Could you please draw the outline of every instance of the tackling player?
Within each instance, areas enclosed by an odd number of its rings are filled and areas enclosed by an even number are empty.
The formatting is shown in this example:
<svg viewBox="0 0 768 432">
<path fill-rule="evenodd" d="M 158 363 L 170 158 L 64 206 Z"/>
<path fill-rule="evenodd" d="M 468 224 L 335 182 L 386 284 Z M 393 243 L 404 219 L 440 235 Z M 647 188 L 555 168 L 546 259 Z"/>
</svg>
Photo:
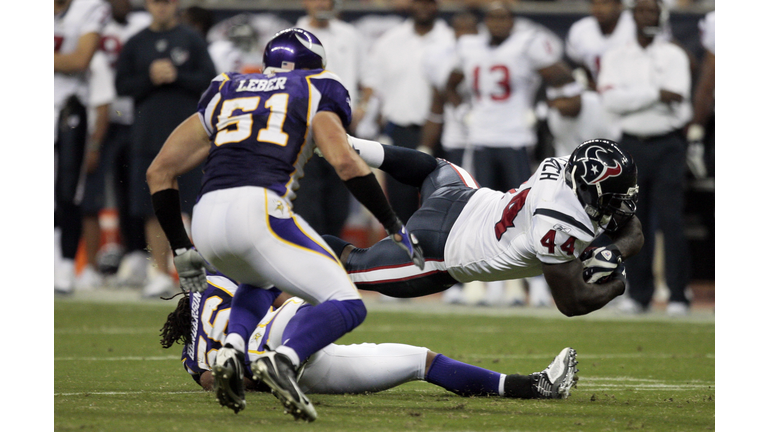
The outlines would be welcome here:
<svg viewBox="0 0 768 432">
<path fill-rule="evenodd" d="M 403 255 L 423 269 L 423 259 L 415 238 L 409 234 L 392 209 L 369 166 L 349 147 L 345 130 L 351 120 L 350 96 L 335 74 L 325 71 L 326 60 L 323 46 L 314 34 L 295 28 L 281 31 L 268 42 L 264 52 L 264 74 L 219 74 L 200 99 L 198 113 L 189 117 L 172 133 L 146 173 L 156 215 L 169 240 L 183 288 L 193 291 L 205 289 L 205 270 L 210 264 L 242 284 L 233 300 L 229 330 L 224 346 L 218 353 L 212 372 L 219 402 L 237 412 L 245 407 L 243 384 L 246 343 L 278 293 L 278 289 L 300 297 L 314 305 L 285 332 L 284 343 L 276 345 L 255 363 L 256 372 L 274 391 L 295 418 L 313 421 L 317 412 L 296 383 L 296 370 L 309 356 L 358 326 L 366 317 L 366 309 L 358 291 L 327 244 L 300 216 L 293 213 L 291 202 L 298 189 L 303 170 L 316 145 L 351 192 L 383 225 L 393 242 L 409 252 Z M 195 250 L 182 224 L 177 177 L 205 160 L 204 177 L 192 223 Z"/>
<path fill-rule="evenodd" d="M 403 183 L 421 188 L 422 206 L 407 222 L 408 230 L 418 236 L 426 261 L 423 270 L 397 255 L 397 247 L 385 239 L 366 249 L 360 249 L 341 239 L 324 236 L 344 264 L 352 279 L 360 289 L 376 291 L 392 297 L 418 297 L 442 291 L 458 283 L 515 279 L 543 274 L 550 287 L 555 304 L 565 316 L 584 315 L 600 308 L 625 291 L 627 283 L 622 261 L 639 253 L 644 241 L 640 223 L 635 214 L 638 188 L 636 166 L 631 156 L 609 140 L 597 139 L 584 142 L 568 157 L 546 158 L 530 178 L 516 189 L 503 192 L 479 187 L 472 177 L 460 167 L 420 152 L 350 137 L 352 145 L 370 166 L 382 169 Z M 586 249 L 603 232 L 614 242 L 598 249 Z"/>
<path fill-rule="evenodd" d="M 351 345 L 330 344 L 311 356 L 301 367 L 298 384 L 303 392 L 327 394 L 378 392 L 412 381 L 421 380 L 440 386 L 461 396 L 496 396 L 527 399 L 536 398 L 564 399 L 570 395 L 570 390 L 577 379 L 576 351 L 565 347 L 545 370 L 528 375 L 504 374 L 460 362 L 426 348 L 394 343 L 376 344 L 364 343 Z M 215 386 L 211 370 L 226 334 L 232 299 L 238 289 L 237 284 L 222 275 L 208 275 L 208 287 L 205 292 L 185 294 L 178 302 L 176 310 L 170 314 L 162 330 L 162 347 L 169 348 L 179 341 L 183 344 L 182 359 L 185 369 L 198 384 L 210 392 Z M 273 345 L 285 339 L 286 330 L 297 320 L 314 307 L 298 298 L 281 294 L 247 343 L 249 363 L 259 358 Z M 246 389 L 268 391 L 268 387 L 246 370 Z"/>
</svg>

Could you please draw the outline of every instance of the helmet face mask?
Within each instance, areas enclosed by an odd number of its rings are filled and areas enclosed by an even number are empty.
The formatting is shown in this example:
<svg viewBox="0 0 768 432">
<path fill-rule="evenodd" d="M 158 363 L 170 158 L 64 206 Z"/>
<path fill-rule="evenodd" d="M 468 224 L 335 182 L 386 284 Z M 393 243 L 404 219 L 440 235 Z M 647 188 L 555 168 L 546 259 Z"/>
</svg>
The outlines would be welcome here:
<svg viewBox="0 0 768 432">
<path fill-rule="evenodd" d="M 572 153 L 566 168 L 566 183 L 574 191 L 589 217 L 609 233 L 619 230 L 636 212 L 638 191 L 636 166 L 631 156 L 617 146 L 615 142 L 603 139 L 597 139 L 584 142 Z"/>
<path fill-rule="evenodd" d="M 269 68 L 285 71 L 299 69 L 325 69 L 327 60 L 324 47 L 318 38 L 308 31 L 297 28 L 281 30 L 268 42 L 264 50 L 263 61 L 265 70 Z"/>
</svg>

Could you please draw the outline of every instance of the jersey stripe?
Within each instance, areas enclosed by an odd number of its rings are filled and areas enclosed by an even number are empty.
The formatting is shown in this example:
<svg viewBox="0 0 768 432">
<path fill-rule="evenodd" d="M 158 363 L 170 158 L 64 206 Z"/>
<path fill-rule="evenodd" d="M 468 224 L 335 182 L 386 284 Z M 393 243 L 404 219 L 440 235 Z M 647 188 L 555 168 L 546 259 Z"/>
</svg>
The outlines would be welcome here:
<svg viewBox="0 0 768 432">
<path fill-rule="evenodd" d="M 411 263 L 393 266 L 377 267 L 369 269 L 349 272 L 349 276 L 355 284 L 363 285 L 373 283 L 377 284 L 382 283 L 387 283 L 419 278 L 436 273 L 446 271 L 446 267 L 444 261 L 432 260 L 427 260 L 425 264 L 424 270 L 420 270 L 418 267 Z"/>
<path fill-rule="evenodd" d="M 589 228 L 571 216 L 555 210 L 543 208 L 539 208 L 534 211 L 534 215 L 541 215 L 550 217 L 572 225 L 577 228 L 593 237 L 595 236 L 594 232 Z"/>
</svg>

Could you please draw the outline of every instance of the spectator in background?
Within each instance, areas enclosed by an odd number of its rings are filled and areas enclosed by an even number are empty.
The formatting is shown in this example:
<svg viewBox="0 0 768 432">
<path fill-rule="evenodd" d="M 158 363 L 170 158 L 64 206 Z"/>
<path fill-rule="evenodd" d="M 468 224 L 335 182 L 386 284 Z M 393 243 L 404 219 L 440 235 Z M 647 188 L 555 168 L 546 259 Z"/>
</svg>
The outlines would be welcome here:
<svg viewBox="0 0 768 432">
<path fill-rule="evenodd" d="M 88 128 L 89 132 L 86 148 L 85 170 L 86 174 L 85 187 L 81 204 L 82 214 L 82 236 L 86 260 L 86 264 L 76 279 L 75 288 L 81 290 L 89 290 L 101 287 L 103 280 L 102 276 L 98 269 L 97 256 L 101 241 L 101 231 L 99 221 L 99 213 L 104 206 L 104 200 L 105 152 L 102 151 L 104 138 L 108 130 L 110 105 L 115 98 L 114 75 L 110 67 L 108 59 L 104 52 L 98 50 L 91 59 L 89 85 Z"/>
<path fill-rule="evenodd" d="M 131 133 L 130 166 L 130 210 L 132 215 L 143 218 L 145 222 L 145 233 L 154 267 L 143 290 L 144 297 L 154 297 L 171 292 L 176 288 L 169 267 L 169 248 L 167 239 L 154 214 L 145 177 L 146 170 L 174 128 L 195 111 L 200 96 L 216 73 L 204 39 L 194 30 L 179 22 L 177 0 L 146 0 L 145 6 L 153 18 L 149 27 L 139 32 L 128 40 L 119 56 L 116 78 L 116 87 L 119 95 L 130 96 L 134 103 L 134 122 Z M 181 197 L 181 209 L 190 218 L 202 177 L 202 170 L 199 166 L 178 179 L 184 192 Z"/>
<path fill-rule="evenodd" d="M 553 136 L 554 156 L 567 156 L 583 141 L 597 137 L 619 140 L 621 132 L 616 118 L 605 110 L 596 89 L 596 81 L 600 68 L 601 57 L 610 47 L 621 46 L 635 37 L 635 25 L 630 12 L 624 8 L 623 0 L 591 0 L 591 15 L 580 19 L 571 26 L 567 35 L 565 50 L 567 56 L 577 67 L 574 74 L 577 79 L 582 78 L 582 83 L 588 88 L 581 94 L 581 108 L 578 115 L 571 117 L 563 116 L 556 110 L 547 110 L 547 124 Z"/>
<path fill-rule="evenodd" d="M 421 142 L 421 130 L 429 113 L 431 98 L 431 88 L 421 66 L 426 48 L 437 42 L 449 43 L 454 37 L 453 32 L 443 20 L 438 18 L 438 4 L 436 0 L 412 0 L 409 4 L 409 18 L 402 23 L 385 32 L 374 44 L 369 55 L 369 64 L 360 103 L 357 108 L 354 118 L 363 118 L 368 103 L 374 92 L 381 101 L 381 114 L 385 123 L 383 132 L 394 145 L 415 149 Z M 386 179 L 386 188 L 390 201 L 400 220 L 407 220 L 418 207 L 418 192 L 413 188 L 398 182 L 388 175 Z"/>
<path fill-rule="evenodd" d="M 361 36 L 352 25 L 338 19 L 337 1 L 332 0 L 304 0 L 303 5 L 307 15 L 300 18 L 296 23 L 296 27 L 308 30 L 320 40 L 324 47 L 327 58 L 326 69 L 338 75 L 341 82 L 348 90 L 353 112 L 357 105 L 361 78 L 361 69 L 364 64 L 364 48 Z M 294 211 L 303 216 L 318 233 L 340 236 L 350 212 L 350 193 L 336 174 L 335 169 L 324 158 L 314 157 L 304 166 L 305 174 L 301 181 L 302 192 L 294 201 Z M 358 119 L 354 119 L 349 128 L 353 134 Z"/>
<path fill-rule="evenodd" d="M 214 23 L 214 17 L 211 11 L 202 7 L 196 6 L 191 6 L 184 9 L 181 13 L 180 19 L 182 23 L 196 30 L 201 35 L 203 39 L 207 39 L 207 35 Z"/>
<path fill-rule="evenodd" d="M 117 284 L 124 286 L 141 286 L 146 278 L 148 263 L 144 233 L 143 220 L 131 217 L 128 211 L 128 154 L 130 127 L 133 117 L 132 100 L 128 97 L 113 97 L 106 118 L 107 128 L 103 136 L 98 169 L 87 177 L 84 202 L 85 210 L 83 236 L 88 263 L 80 277 L 79 284 L 85 288 L 92 287 L 102 282 L 102 275 L 93 271 L 94 266 L 98 270 L 96 261 L 101 239 L 101 229 L 97 215 L 105 203 L 105 195 L 108 187 L 113 194 L 118 214 L 122 247 L 112 252 L 122 259 L 117 262 Z M 110 0 L 112 14 L 102 33 L 99 56 L 104 56 L 107 70 L 101 74 L 109 77 L 109 81 L 92 82 L 92 92 L 100 91 L 109 94 L 115 94 L 114 81 L 115 69 L 120 51 L 128 38 L 151 23 L 151 15 L 144 11 L 132 11 L 131 0 Z"/>
<path fill-rule="evenodd" d="M 636 28 L 636 38 L 625 45 L 609 50 L 603 57 L 597 83 L 606 109 L 620 116 L 622 135 L 620 146 L 634 156 L 638 169 L 639 197 L 637 215 L 642 224 L 646 243 L 641 251 L 627 266 L 629 285 L 629 298 L 619 305 L 623 311 L 635 313 L 649 311 L 654 292 L 653 260 L 655 232 L 658 228 L 664 235 L 664 269 L 670 296 L 667 312 L 672 315 L 687 314 L 690 300 L 685 294 L 689 279 L 689 258 L 683 218 L 686 144 L 681 131 L 691 118 L 690 90 L 691 80 L 689 60 L 685 50 L 659 36 L 663 27 L 665 14 L 660 0 L 638 0 L 632 10 Z"/>
<path fill-rule="evenodd" d="M 245 73 L 261 73 L 262 65 L 263 49 L 266 41 L 272 38 L 279 31 L 291 27 L 291 23 L 272 13 L 241 13 L 226 19 L 219 21 L 211 27 L 207 34 L 207 39 L 209 43 L 209 52 L 218 73 L 234 72 Z"/>
<path fill-rule="evenodd" d="M 523 18 L 515 17 L 508 5 L 496 1 L 487 7 L 484 20 L 488 33 L 461 37 L 457 46 L 457 66 L 449 78 L 447 89 L 448 98 L 457 107 L 462 101 L 457 85 L 466 80 L 472 94 L 468 135 L 468 143 L 472 148 L 472 172 L 479 185 L 498 190 L 516 189 L 532 175 L 529 149 L 536 144 L 536 133 L 530 119 L 536 93 L 542 80 L 547 86 L 548 103 L 562 115 L 571 117 L 579 113 L 582 87 L 572 78 L 571 70 L 562 60 L 562 43 L 550 30 Z M 542 306 L 551 305 L 544 278 L 528 279 L 531 296 Z M 494 305 L 504 303 L 504 280 L 486 284 L 485 304 Z M 513 304 L 523 304 L 525 300 L 521 288 L 517 287 L 506 301 Z"/>
<path fill-rule="evenodd" d="M 711 11 L 702 19 L 699 25 L 701 33 L 701 44 L 705 48 L 705 52 L 693 98 L 693 117 L 687 131 L 687 139 L 688 143 L 687 158 L 689 169 L 694 176 L 698 179 L 706 178 L 709 165 L 713 175 L 714 161 L 714 130 L 715 84 L 715 12 Z M 705 158 L 708 149 L 709 159 Z"/>
<path fill-rule="evenodd" d="M 82 231 L 82 221 L 80 203 L 82 197 L 78 192 L 82 182 L 81 171 L 85 155 L 88 127 L 86 106 L 89 102 L 88 71 L 93 57 L 99 46 L 100 35 L 109 17 L 110 11 L 108 4 L 100 0 L 54 0 L 54 129 L 55 151 L 55 236 L 54 293 L 67 294 L 73 292 L 75 281 L 75 259 Z"/>
<path fill-rule="evenodd" d="M 569 59 L 587 74 L 590 89 L 595 89 L 602 56 L 609 49 L 617 46 L 621 46 L 635 38 L 635 25 L 630 11 L 624 8 L 623 0 L 591 0 L 591 15 L 583 18 L 574 23 L 569 29 L 566 40 L 566 53 Z"/>
</svg>

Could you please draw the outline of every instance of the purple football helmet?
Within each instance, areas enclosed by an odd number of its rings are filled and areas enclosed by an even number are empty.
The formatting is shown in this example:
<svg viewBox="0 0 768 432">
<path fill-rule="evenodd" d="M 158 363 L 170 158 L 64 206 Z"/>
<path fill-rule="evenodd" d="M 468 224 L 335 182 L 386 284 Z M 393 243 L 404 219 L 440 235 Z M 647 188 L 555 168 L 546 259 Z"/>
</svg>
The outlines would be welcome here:
<svg viewBox="0 0 768 432">
<path fill-rule="evenodd" d="M 326 65 L 326 57 L 324 48 L 318 38 L 308 31 L 298 28 L 291 28 L 279 32 L 268 42 L 264 51 L 263 57 L 264 69 L 270 67 L 289 70 L 300 69 L 324 69 Z"/>
</svg>

